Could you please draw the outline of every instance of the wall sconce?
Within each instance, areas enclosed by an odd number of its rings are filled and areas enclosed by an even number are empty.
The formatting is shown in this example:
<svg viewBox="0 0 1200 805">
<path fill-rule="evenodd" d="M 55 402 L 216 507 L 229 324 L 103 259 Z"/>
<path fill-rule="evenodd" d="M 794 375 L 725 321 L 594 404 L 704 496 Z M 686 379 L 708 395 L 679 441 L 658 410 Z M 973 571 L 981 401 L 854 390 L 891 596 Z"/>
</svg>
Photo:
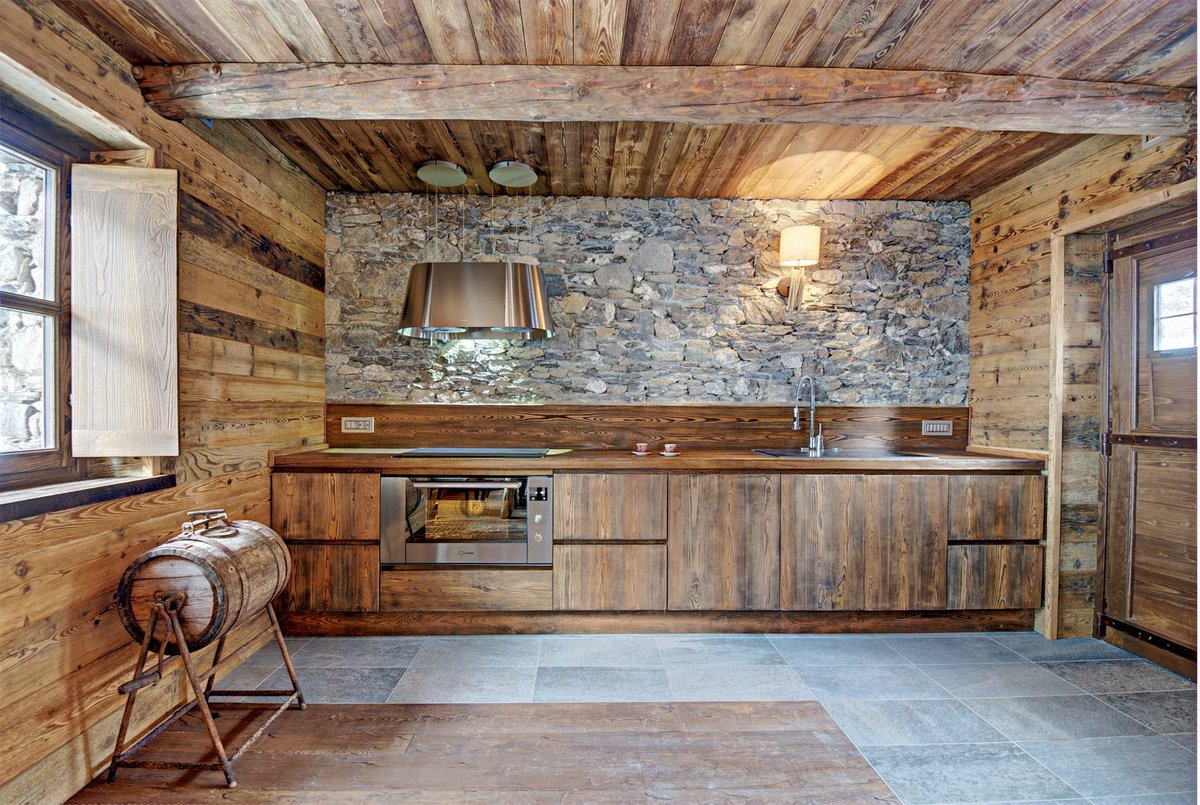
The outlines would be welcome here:
<svg viewBox="0 0 1200 805">
<path fill-rule="evenodd" d="M 780 234 L 780 265 L 792 268 L 791 276 L 782 279 L 777 287 L 778 292 L 787 299 L 787 311 L 792 312 L 798 310 L 803 294 L 804 283 L 801 268 L 815 265 L 819 262 L 821 237 L 821 227 L 814 225 L 802 225 L 785 228 Z"/>
</svg>

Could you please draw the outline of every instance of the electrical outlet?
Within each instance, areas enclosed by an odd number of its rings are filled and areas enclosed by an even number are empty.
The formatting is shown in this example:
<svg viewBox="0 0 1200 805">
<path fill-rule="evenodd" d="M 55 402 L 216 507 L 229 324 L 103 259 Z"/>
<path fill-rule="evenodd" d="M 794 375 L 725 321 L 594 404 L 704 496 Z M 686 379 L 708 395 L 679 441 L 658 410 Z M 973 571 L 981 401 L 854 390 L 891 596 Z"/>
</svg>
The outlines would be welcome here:
<svg viewBox="0 0 1200 805">
<path fill-rule="evenodd" d="M 953 435 L 953 421 L 943 420 L 922 420 L 921 435 L 936 436 L 949 436 Z"/>
<path fill-rule="evenodd" d="M 375 431 L 375 421 L 374 417 L 341 417 L 341 430 L 344 434 L 345 432 L 372 433 Z"/>
</svg>

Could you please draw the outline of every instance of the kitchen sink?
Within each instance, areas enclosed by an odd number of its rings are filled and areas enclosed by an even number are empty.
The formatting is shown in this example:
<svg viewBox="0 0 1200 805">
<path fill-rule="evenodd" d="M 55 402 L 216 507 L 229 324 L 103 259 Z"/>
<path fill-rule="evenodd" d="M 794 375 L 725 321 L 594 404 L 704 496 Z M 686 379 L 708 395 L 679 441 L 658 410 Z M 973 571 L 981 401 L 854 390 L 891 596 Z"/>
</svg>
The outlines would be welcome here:
<svg viewBox="0 0 1200 805">
<path fill-rule="evenodd" d="M 839 448 L 826 448 L 821 456 L 810 456 L 814 458 L 857 458 L 877 460 L 882 459 L 901 459 L 919 457 L 921 455 L 903 452 L 862 450 L 842 452 Z M 753 449 L 752 452 L 772 457 L 785 458 L 810 458 L 808 448 L 790 448 L 788 449 Z"/>
</svg>

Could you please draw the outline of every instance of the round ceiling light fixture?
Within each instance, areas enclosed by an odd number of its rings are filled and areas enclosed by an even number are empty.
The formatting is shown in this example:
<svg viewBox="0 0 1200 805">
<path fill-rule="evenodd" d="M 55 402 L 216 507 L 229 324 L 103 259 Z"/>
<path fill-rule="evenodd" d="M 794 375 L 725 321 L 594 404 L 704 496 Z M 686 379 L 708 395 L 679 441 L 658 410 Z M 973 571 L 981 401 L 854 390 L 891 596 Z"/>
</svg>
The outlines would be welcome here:
<svg viewBox="0 0 1200 805">
<path fill-rule="evenodd" d="M 430 160 L 419 165 L 416 172 L 418 177 L 427 184 L 437 187 L 456 187 L 466 182 L 467 175 L 463 168 L 454 163 L 443 160 Z"/>
<path fill-rule="evenodd" d="M 488 175 L 493 182 L 505 187 L 527 187 L 536 183 L 538 179 L 536 171 L 526 163 L 512 160 L 506 160 L 497 163 L 490 168 Z"/>
</svg>

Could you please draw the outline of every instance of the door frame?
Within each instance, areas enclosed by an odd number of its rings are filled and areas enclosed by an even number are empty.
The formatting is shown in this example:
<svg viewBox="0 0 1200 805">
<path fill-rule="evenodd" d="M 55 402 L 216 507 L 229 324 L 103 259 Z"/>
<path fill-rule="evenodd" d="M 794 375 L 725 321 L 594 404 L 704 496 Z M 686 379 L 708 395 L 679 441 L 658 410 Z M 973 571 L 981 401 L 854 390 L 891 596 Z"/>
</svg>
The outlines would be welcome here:
<svg viewBox="0 0 1200 805">
<path fill-rule="evenodd" d="M 1042 630 L 1046 638 L 1055 639 L 1059 636 L 1058 620 L 1060 581 L 1063 454 L 1063 422 L 1065 373 L 1064 360 L 1066 339 L 1064 313 L 1066 286 L 1066 237 L 1084 233 L 1100 233 L 1119 228 L 1196 202 L 1197 180 L 1192 179 L 1166 187 L 1141 193 L 1122 203 L 1098 212 L 1063 221 L 1050 238 L 1050 356 L 1049 433 L 1046 468 L 1047 478 L 1047 496 L 1045 534 L 1046 541 Z M 1100 488 L 1100 520 L 1097 541 L 1097 593 L 1102 592 L 1103 584 L 1104 514 L 1104 494 Z M 1103 598 L 1097 594 L 1097 618 Z"/>
</svg>

